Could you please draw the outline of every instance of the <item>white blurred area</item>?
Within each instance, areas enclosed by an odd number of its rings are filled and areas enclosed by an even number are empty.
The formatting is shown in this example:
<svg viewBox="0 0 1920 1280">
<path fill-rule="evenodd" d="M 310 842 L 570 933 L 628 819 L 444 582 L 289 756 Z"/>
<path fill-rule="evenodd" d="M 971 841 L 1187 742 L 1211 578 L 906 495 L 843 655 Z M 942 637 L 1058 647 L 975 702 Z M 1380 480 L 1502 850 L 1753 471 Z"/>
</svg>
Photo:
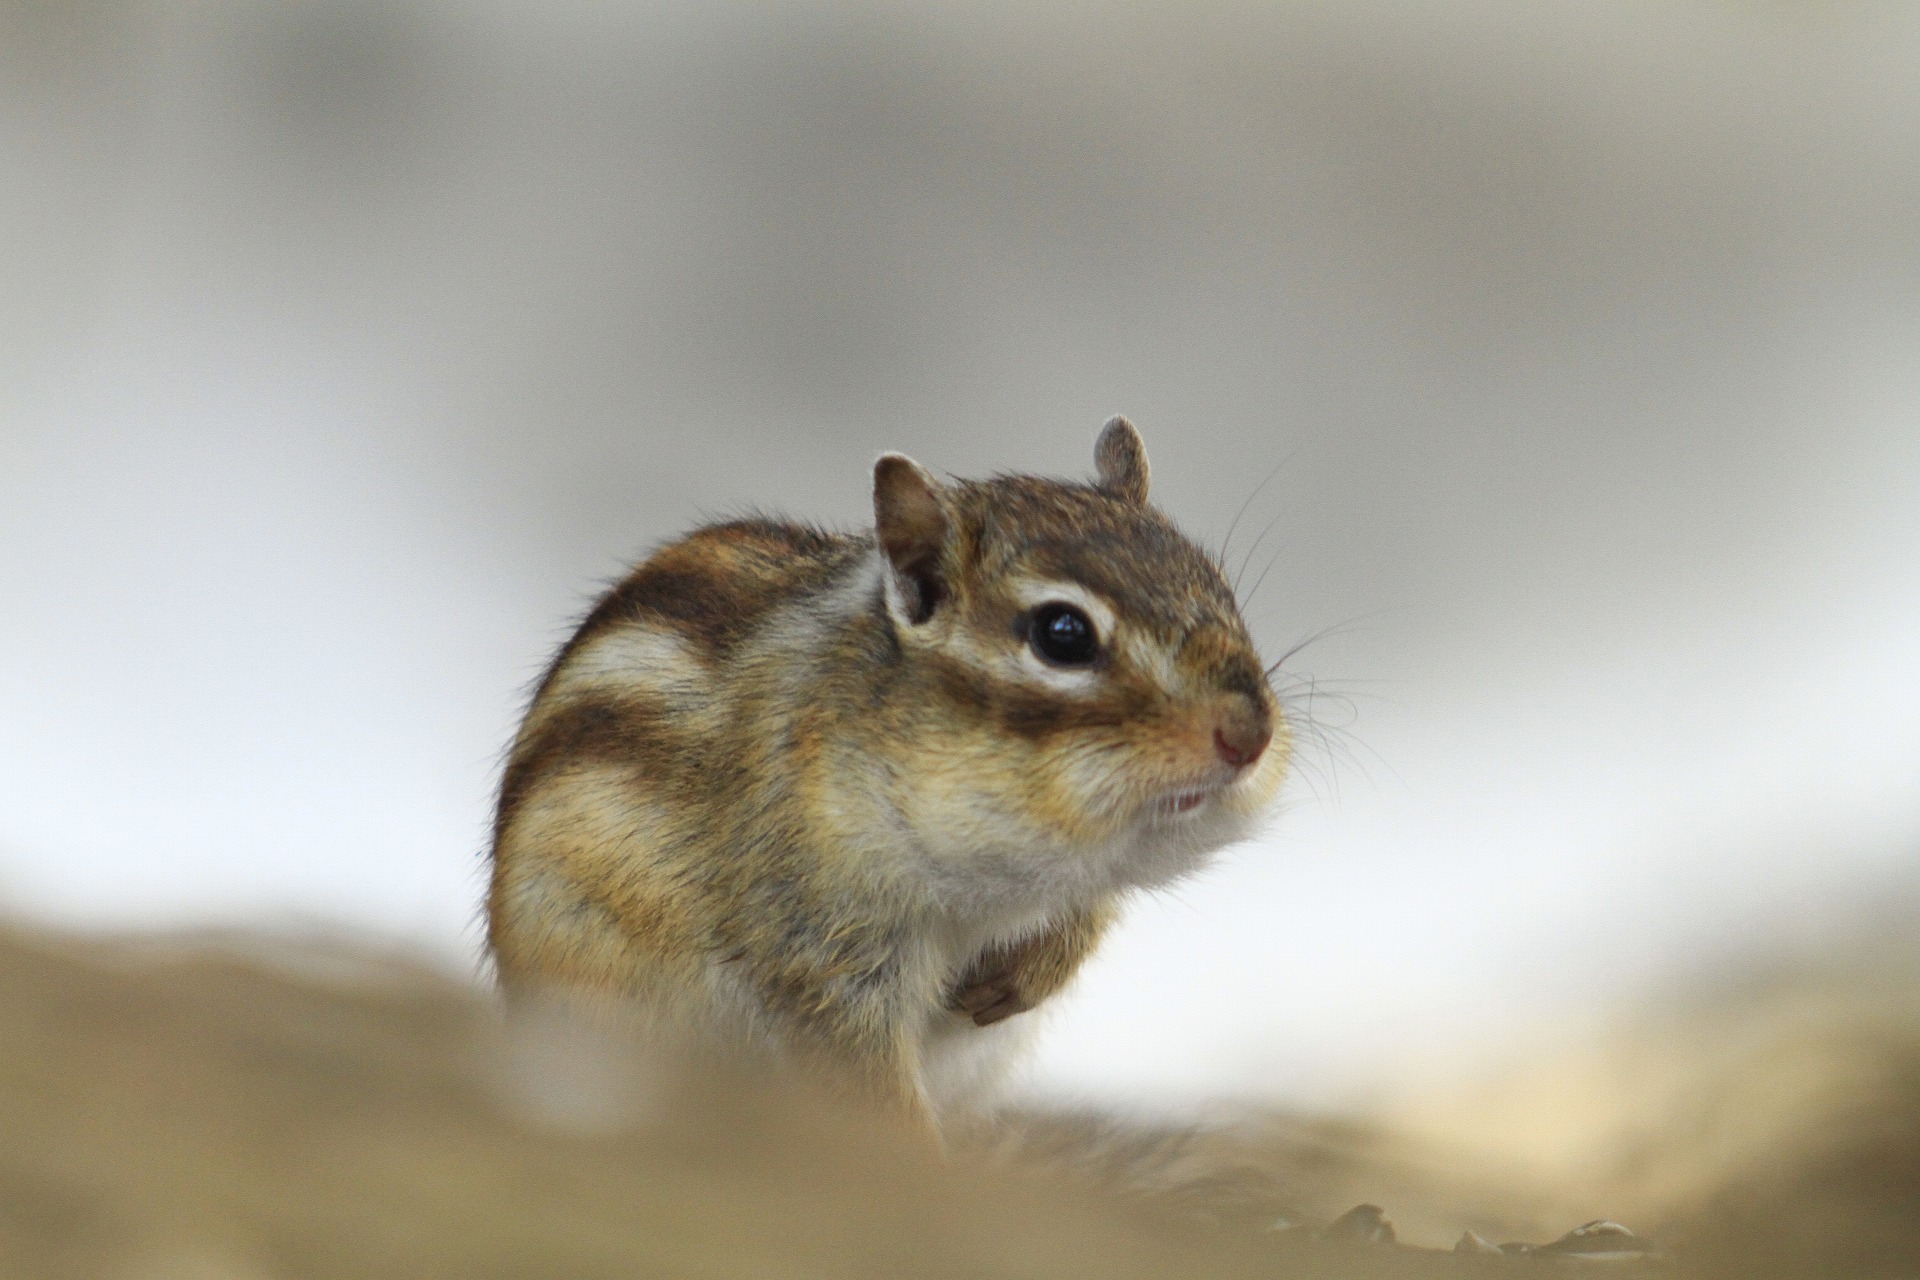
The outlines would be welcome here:
<svg viewBox="0 0 1920 1280">
<path fill-rule="evenodd" d="M 199 0 L 188 4 L 0 1 L 0 896 L 14 914 L 82 925 L 326 922 L 407 940 L 472 965 L 490 789 L 525 688 L 597 586 L 658 538 L 747 505 L 857 523 L 874 454 L 897 447 L 944 471 L 1087 473 L 1100 420 L 1124 410 L 1148 437 L 1158 501 L 1197 536 L 1248 557 L 1249 620 L 1272 655 L 1331 627 L 1286 666 L 1318 681 L 1298 777 L 1270 837 L 1139 911 L 1050 1020 L 1036 1082 L 1047 1091 L 1170 1105 L 1229 1094 L 1341 1099 L 1542 1025 L 1573 1024 L 1724 954 L 1805 946 L 1877 904 L 1910 902 L 1920 858 L 1920 10 L 1906 4 L 921 6 Z"/>
</svg>

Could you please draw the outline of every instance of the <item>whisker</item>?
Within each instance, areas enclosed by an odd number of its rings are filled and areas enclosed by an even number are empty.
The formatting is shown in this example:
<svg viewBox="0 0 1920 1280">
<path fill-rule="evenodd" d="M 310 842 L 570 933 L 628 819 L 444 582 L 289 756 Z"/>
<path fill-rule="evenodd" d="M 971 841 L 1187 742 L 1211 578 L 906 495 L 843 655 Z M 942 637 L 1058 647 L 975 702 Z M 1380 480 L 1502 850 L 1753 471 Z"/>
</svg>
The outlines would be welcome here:
<svg viewBox="0 0 1920 1280">
<path fill-rule="evenodd" d="M 1251 560 L 1252 556 L 1263 542 L 1265 538 L 1287 513 L 1283 510 L 1272 518 L 1263 528 L 1249 548 L 1241 566 L 1232 583 L 1232 591 L 1237 601 L 1239 597 L 1239 585 Z"/>
<path fill-rule="evenodd" d="M 1362 756 L 1368 757 L 1397 781 L 1404 785 L 1405 780 L 1387 758 L 1369 744 L 1343 726 L 1317 726 L 1326 750 L 1336 753 L 1371 783 L 1373 779 Z"/>
<path fill-rule="evenodd" d="M 1266 670 L 1269 677 L 1287 662 L 1311 645 L 1336 636 L 1350 634 L 1359 627 L 1392 611 L 1388 608 L 1380 608 L 1334 624 L 1313 633 L 1290 648 Z"/>
<path fill-rule="evenodd" d="M 1233 535 L 1240 521 L 1252 503 L 1283 467 L 1297 455 L 1301 446 L 1297 443 L 1280 461 L 1275 464 L 1243 502 L 1230 523 L 1221 543 L 1219 554 L 1222 565 L 1226 561 Z"/>
<path fill-rule="evenodd" d="M 1252 587 L 1244 598 L 1239 601 L 1240 607 L 1244 614 L 1257 594 L 1262 584 L 1280 557 L 1281 552 L 1277 551 L 1269 560 Z"/>
<path fill-rule="evenodd" d="M 1398 781 L 1401 777 L 1388 760 L 1351 730 L 1358 719 L 1357 699 L 1376 695 L 1344 686 L 1353 682 L 1322 681 L 1310 673 L 1270 671 L 1268 681 L 1292 729 L 1297 747 L 1293 767 L 1318 800 L 1340 800 L 1342 772 L 1356 773 L 1370 784 L 1376 783 L 1369 763 L 1377 764 Z"/>
</svg>

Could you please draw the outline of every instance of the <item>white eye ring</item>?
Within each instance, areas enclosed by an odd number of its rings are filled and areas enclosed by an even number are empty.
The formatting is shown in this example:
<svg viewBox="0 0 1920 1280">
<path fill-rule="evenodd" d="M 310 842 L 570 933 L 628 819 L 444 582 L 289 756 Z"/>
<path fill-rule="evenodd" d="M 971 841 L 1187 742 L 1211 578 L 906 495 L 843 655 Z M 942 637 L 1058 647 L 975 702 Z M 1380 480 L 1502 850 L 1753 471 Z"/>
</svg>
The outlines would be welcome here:
<svg viewBox="0 0 1920 1280">
<path fill-rule="evenodd" d="M 1015 582 L 1012 592 L 1021 606 L 1036 619 L 1046 610 L 1064 608 L 1078 612 L 1091 624 L 1095 645 L 1094 656 L 1109 650 L 1115 638 L 1115 612 L 1111 605 L 1078 583 L 1060 580 L 1032 579 Z M 1043 655 L 1029 624 L 1020 646 L 1016 665 L 1022 678 L 1061 693 L 1080 696 L 1090 695 L 1098 688 L 1102 673 L 1090 662 L 1062 662 Z"/>
</svg>

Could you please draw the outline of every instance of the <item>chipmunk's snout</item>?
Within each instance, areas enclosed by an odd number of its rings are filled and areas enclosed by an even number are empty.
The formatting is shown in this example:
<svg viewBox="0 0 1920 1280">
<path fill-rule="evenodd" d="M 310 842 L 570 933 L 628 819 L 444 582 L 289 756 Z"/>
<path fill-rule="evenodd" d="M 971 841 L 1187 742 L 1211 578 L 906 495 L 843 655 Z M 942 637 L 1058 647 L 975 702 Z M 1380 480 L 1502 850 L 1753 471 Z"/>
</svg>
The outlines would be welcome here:
<svg viewBox="0 0 1920 1280">
<path fill-rule="evenodd" d="M 1266 689 L 1263 673 L 1243 638 L 1225 626 L 1199 628 L 1187 634 L 1180 648 L 1180 659 L 1193 686 L 1209 691 L 1195 727 L 1204 735 L 1211 719 L 1211 743 L 1217 759 L 1236 770 L 1247 770 L 1261 758 L 1275 737 L 1276 713 Z"/>
<path fill-rule="evenodd" d="M 1213 743 L 1216 753 L 1223 762 L 1237 769 L 1252 766 L 1267 748 L 1273 737 L 1272 715 L 1266 708 L 1242 699 L 1236 699 L 1222 707 L 1213 734 Z"/>
</svg>

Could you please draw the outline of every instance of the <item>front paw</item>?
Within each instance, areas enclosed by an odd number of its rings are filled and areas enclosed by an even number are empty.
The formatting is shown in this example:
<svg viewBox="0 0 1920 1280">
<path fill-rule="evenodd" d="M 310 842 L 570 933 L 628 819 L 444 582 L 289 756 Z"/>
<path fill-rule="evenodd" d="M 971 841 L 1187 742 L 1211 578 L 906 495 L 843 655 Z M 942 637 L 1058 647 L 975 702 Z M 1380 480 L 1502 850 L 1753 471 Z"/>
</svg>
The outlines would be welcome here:
<svg viewBox="0 0 1920 1280">
<path fill-rule="evenodd" d="M 958 988 L 947 1000 L 948 1009 L 968 1014 L 978 1026 L 987 1026 L 1034 1007 L 1021 994 L 1011 975 L 1003 973 L 978 980 Z"/>
</svg>

